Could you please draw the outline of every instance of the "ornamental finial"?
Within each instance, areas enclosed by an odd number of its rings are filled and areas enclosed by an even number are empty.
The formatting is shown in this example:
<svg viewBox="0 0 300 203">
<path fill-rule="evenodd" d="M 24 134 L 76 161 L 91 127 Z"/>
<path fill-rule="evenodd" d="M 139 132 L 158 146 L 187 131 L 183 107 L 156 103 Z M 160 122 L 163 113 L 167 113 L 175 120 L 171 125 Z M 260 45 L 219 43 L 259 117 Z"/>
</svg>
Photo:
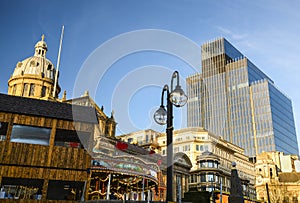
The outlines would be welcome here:
<svg viewBox="0 0 300 203">
<path fill-rule="evenodd" d="M 44 33 L 41 37 L 42 41 L 44 41 L 45 36 Z"/>
</svg>

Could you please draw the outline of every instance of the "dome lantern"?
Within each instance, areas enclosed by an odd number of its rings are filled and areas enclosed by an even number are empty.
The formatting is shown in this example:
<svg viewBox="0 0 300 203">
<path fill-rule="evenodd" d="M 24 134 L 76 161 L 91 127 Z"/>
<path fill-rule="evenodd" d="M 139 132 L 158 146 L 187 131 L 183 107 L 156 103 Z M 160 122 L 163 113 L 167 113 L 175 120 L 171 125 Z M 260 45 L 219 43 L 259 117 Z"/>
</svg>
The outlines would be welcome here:
<svg viewBox="0 0 300 203">
<path fill-rule="evenodd" d="M 41 37 L 41 41 L 37 42 L 35 46 L 35 52 L 34 56 L 36 56 L 45 57 L 46 55 L 47 49 L 47 45 L 45 41 L 44 40 L 45 37 L 44 34 Z"/>
</svg>

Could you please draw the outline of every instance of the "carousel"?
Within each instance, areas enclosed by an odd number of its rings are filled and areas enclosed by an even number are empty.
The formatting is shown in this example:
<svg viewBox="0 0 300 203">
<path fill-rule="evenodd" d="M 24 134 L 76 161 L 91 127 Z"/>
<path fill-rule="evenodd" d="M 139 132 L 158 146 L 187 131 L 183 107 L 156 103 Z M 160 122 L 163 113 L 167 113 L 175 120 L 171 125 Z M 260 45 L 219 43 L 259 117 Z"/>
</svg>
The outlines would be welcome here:
<svg viewBox="0 0 300 203">
<path fill-rule="evenodd" d="M 158 190 L 158 182 L 159 166 L 161 162 L 161 156 L 138 146 L 126 143 L 114 138 L 102 136 L 98 139 L 93 150 L 93 158 L 90 176 L 90 184 L 88 190 L 88 200 L 108 199 L 129 200 L 154 200 Z"/>
</svg>

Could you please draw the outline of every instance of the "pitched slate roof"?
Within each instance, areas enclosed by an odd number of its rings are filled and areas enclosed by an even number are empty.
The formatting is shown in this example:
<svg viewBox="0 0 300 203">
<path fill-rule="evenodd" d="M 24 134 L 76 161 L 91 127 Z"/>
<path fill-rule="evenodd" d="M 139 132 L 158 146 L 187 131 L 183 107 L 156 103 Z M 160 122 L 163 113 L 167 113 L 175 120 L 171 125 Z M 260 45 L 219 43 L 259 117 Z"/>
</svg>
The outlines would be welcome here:
<svg viewBox="0 0 300 203">
<path fill-rule="evenodd" d="M 3 94 L 0 93 L 0 112 L 14 113 L 26 115 L 38 116 L 50 118 L 55 118 L 65 120 L 84 122 L 91 123 L 97 123 L 97 118 L 95 108 L 91 107 L 82 106 L 65 103 L 35 99 L 28 98 Z"/>
</svg>

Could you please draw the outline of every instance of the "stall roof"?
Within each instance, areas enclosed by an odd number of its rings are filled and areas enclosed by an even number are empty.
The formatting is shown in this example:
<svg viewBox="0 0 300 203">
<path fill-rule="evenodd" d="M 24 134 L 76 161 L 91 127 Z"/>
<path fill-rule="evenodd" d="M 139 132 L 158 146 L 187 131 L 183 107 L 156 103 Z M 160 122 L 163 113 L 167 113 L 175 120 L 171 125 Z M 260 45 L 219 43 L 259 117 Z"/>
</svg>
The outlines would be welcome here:
<svg viewBox="0 0 300 203">
<path fill-rule="evenodd" d="M 91 107 L 81 106 L 77 105 L 73 105 L 66 103 L 51 101 L 42 100 L 23 97 L 15 96 L 8 95 L 0 93 L 0 112 L 14 113 L 28 115 L 45 117 L 50 118 L 54 118 L 58 119 L 74 121 L 90 123 L 98 123 L 95 108 Z"/>
</svg>

